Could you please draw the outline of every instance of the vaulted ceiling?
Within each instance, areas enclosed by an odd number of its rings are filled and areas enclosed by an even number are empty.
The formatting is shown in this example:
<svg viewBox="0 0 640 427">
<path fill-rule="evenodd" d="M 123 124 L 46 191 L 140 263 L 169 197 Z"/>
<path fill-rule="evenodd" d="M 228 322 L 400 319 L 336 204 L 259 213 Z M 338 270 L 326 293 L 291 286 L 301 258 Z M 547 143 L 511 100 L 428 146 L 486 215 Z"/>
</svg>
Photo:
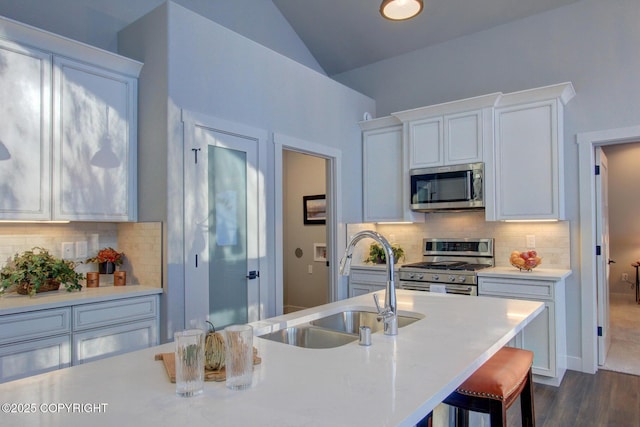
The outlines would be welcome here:
<svg viewBox="0 0 640 427">
<path fill-rule="evenodd" d="M 415 50 L 480 31 L 575 2 L 580 0 L 425 0 L 423 12 L 413 20 L 398 22 L 387 21 L 379 13 L 380 0 L 272 0 L 328 75 L 333 75 Z"/>
</svg>

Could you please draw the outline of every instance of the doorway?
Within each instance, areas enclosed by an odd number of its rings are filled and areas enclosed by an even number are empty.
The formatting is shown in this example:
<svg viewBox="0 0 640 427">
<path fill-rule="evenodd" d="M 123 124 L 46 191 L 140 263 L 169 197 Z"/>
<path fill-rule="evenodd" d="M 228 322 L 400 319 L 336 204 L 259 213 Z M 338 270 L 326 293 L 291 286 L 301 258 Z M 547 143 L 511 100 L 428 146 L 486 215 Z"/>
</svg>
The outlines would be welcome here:
<svg viewBox="0 0 640 427">
<path fill-rule="evenodd" d="M 297 246 L 285 252 L 284 237 L 285 237 L 284 188 L 285 170 L 284 161 L 287 151 L 310 156 L 324 160 L 325 170 L 325 222 L 326 230 L 324 234 L 326 239 L 324 250 L 318 250 L 318 254 L 324 255 L 326 261 L 321 260 L 301 264 L 308 274 L 310 264 L 312 273 L 323 262 L 326 267 L 328 290 L 327 301 L 332 302 L 347 296 L 346 281 L 340 281 L 338 276 L 337 261 L 344 251 L 344 247 L 337 242 L 344 242 L 345 227 L 340 219 L 342 215 L 341 190 L 341 151 L 331 147 L 276 133 L 274 137 L 275 155 L 274 179 L 275 231 L 275 301 L 276 315 L 283 314 L 285 297 L 284 277 L 285 273 L 285 257 L 296 257 Z M 313 243 L 321 244 L 323 242 L 308 242 L 313 246 L 299 249 L 313 258 L 316 254 Z M 302 208 L 303 200 L 292 201 Z M 303 180 L 305 176 L 298 176 L 289 178 Z M 298 221 L 303 220 L 300 215 Z M 313 196 L 318 194 L 309 194 Z"/>
<path fill-rule="evenodd" d="M 640 200 L 635 196 L 640 175 L 637 165 L 640 160 L 640 142 L 610 145 L 601 148 L 608 158 L 609 168 L 609 237 L 610 256 L 615 263 L 610 264 L 610 296 L 609 300 L 610 314 L 610 345 L 603 369 L 632 374 L 640 375 L 640 360 L 637 356 L 640 352 L 640 304 L 636 303 L 635 282 L 635 270 L 631 265 L 640 258 L 640 225 L 637 220 L 637 215 L 640 210 Z"/>
<path fill-rule="evenodd" d="M 323 208 L 326 204 L 326 174 L 329 161 L 321 157 L 290 150 L 283 150 L 283 310 L 284 314 L 329 303 L 329 269 L 326 258 L 326 243 L 327 239 L 326 212 Z"/>
<path fill-rule="evenodd" d="M 597 218 L 596 209 L 596 191 L 594 170 L 596 149 L 600 147 L 604 149 L 610 146 L 634 143 L 640 140 L 640 126 L 620 128 L 594 132 L 581 133 L 577 135 L 579 158 L 580 214 L 581 244 L 580 267 L 582 286 L 581 294 L 582 334 L 582 372 L 595 373 L 598 369 L 599 351 L 597 330 L 603 326 L 599 323 L 598 314 L 609 308 L 601 306 L 605 298 L 598 294 L 598 282 L 597 277 L 598 263 L 602 264 L 602 258 L 595 255 L 598 242 L 596 227 Z M 611 276 L 616 279 L 615 272 Z"/>
</svg>

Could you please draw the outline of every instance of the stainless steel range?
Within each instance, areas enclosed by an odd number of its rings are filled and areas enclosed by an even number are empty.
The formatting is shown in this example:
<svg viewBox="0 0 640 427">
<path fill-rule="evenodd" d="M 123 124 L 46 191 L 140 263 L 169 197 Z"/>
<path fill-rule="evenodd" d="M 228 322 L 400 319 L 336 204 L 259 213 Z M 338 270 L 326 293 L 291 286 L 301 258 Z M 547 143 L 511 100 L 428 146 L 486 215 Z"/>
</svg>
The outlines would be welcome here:
<svg viewBox="0 0 640 427">
<path fill-rule="evenodd" d="M 424 291 L 444 291 L 451 293 L 469 295 L 477 295 L 477 271 L 494 266 L 494 240 L 489 238 L 480 239 L 423 239 L 423 262 L 403 265 L 399 268 L 399 288 Z"/>
</svg>

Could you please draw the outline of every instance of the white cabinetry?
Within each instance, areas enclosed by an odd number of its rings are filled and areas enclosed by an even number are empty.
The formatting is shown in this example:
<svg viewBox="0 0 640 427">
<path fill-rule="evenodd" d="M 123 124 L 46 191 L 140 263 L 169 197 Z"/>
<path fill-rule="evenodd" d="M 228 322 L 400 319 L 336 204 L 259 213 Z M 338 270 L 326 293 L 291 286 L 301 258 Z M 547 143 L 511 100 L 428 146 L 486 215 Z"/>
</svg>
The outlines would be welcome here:
<svg viewBox="0 0 640 427">
<path fill-rule="evenodd" d="M 137 78 L 69 59 L 56 57 L 54 61 L 54 151 L 55 191 L 54 200 L 54 218 L 65 220 L 129 221 L 137 218 L 136 181 L 137 159 L 136 128 Z"/>
<path fill-rule="evenodd" d="M 147 347 L 158 345 L 158 295 L 148 295 L 86 304 L 77 303 L 64 307 L 38 310 L 0 316 L 0 382 L 8 381 Z"/>
<path fill-rule="evenodd" d="M 8 381 L 69 366 L 71 361 L 70 343 L 71 321 L 70 308 L 59 308 L 61 309 L 43 310 L 6 316 L 0 316 L 0 382 Z"/>
<path fill-rule="evenodd" d="M 3 78 L 0 84 L 0 107 L 4 119 L 0 125 L 0 150 L 2 199 L 0 203 L 0 219 L 33 220 L 132 221 L 137 218 L 136 171 L 137 167 L 137 79 L 142 63 L 0 17 L 0 59 L 3 64 Z"/>
<path fill-rule="evenodd" d="M 486 215 L 488 220 L 531 220 L 564 219 L 564 175 L 563 152 L 563 106 L 576 94 L 571 82 L 551 86 L 503 95 L 497 105 L 495 111 L 495 174 L 494 187 L 486 189 L 488 198 Z"/>
<path fill-rule="evenodd" d="M 490 152 L 492 147 L 492 107 L 500 95 L 499 93 L 394 113 L 392 114 L 404 123 L 407 152 L 409 156 L 408 168 L 410 169 L 480 162 L 484 161 L 485 152 Z"/>
<path fill-rule="evenodd" d="M 387 281 L 387 277 L 386 268 L 366 267 L 352 267 L 349 278 L 349 297 L 357 296 L 385 289 Z"/>
<path fill-rule="evenodd" d="M 51 57 L 48 53 L 29 47 L 24 47 L 10 41 L 0 39 L 0 62 L 2 66 L 2 77 L 0 81 L 0 113 L 2 120 L 0 127 L 0 192 L 0 219 L 17 219 L 45 220 L 51 218 L 50 192 L 51 184 L 51 166 L 50 162 L 51 136 L 50 112 L 51 108 Z"/>
<path fill-rule="evenodd" d="M 518 299 L 534 300 L 544 302 L 545 310 L 540 314 L 516 336 L 510 345 L 534 351 L 533 372 L 535 381 L 556 386 L 560 384 L 566 370 L 566 330 L 565 287 L 564 278 L 545 279 L 539 278 L 512 278 L 499 275 L 489 277 L 483 276 L 478 277 L 479 295 Z"/>
<path fill-rule="evenodd" d="M 157 296 L 147 296 L 120 301 L 113 301 L 82 305 L 73 308 L 73 365 L 148 347 L 158 344 L 158 319 Z"/>
<path fill-rule="evenodd" d="M 410 211 L 408 181 L 409 179 L 403 156 L 403 128 L 399 120 L 393 117 L 387 117 L 361 122 L 363 150 L 363 222 L 382 222 L 411 221 L 416 222 L 424 220 L 424 214 Z"/>
</svg>

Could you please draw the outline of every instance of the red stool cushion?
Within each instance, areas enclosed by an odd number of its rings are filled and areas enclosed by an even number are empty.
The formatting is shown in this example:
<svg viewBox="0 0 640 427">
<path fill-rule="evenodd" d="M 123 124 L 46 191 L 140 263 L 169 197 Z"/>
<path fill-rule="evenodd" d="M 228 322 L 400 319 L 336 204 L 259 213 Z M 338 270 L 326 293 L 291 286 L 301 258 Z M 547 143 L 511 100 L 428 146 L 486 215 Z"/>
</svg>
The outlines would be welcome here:
<svg viewBox="0 0 640 427">
<path fill-rule="evenodd" d="M 526 379 L 533 360 L 533 352 L 526 350 L 507 347 L 503 347 L 468 378 L 456 391 L 461 394 L 488 398 L 502 401 L 508 400 L 512 393 L 517 390 Z"/>
</svg>

